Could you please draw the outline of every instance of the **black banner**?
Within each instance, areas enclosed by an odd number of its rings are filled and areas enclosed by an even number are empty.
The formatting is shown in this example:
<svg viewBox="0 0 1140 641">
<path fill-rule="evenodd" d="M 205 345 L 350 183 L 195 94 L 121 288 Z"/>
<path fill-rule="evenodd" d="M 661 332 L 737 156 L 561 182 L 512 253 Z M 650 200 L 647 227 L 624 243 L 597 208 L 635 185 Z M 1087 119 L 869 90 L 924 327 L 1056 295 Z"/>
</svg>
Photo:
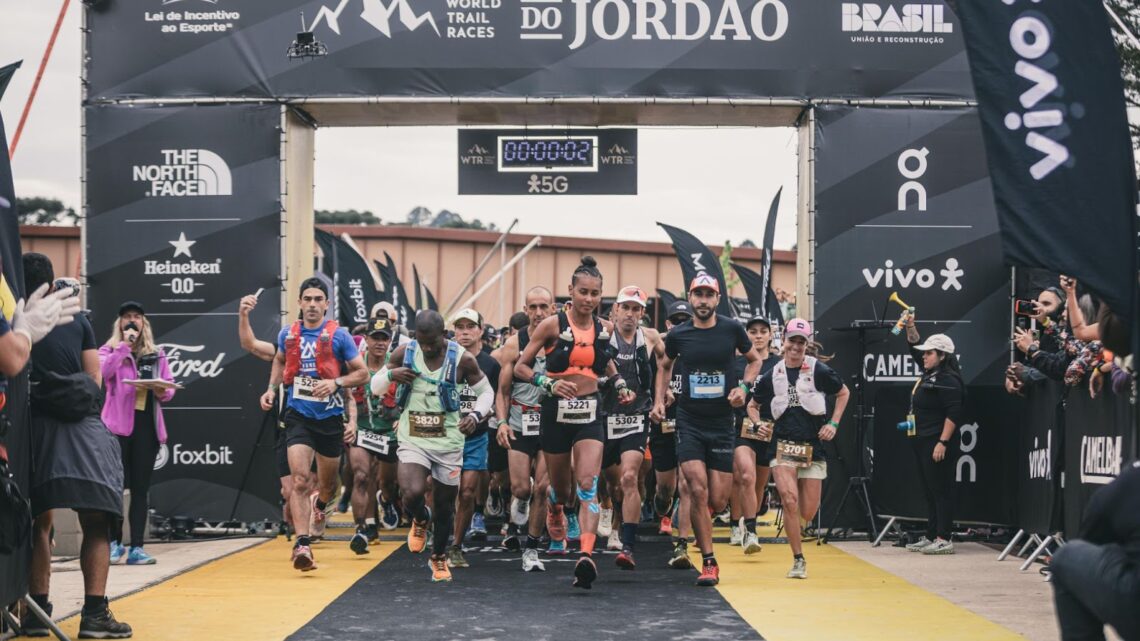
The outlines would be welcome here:
<svg viewBox="0 0 1140 641">
<path fill-rule="evenodd" d="M 15 72 L 22 65 L 22 61 L 18 61 L 0 68 L 0 98 L 2 98 Z"/>
<path fill-rule="evenodd" d="M 336 316 L 339 324 L 349 330 L 357 325 L 367 322 L 373 305 L 380 300 L 372 273 L 364 259 L 353 246 L 344 240 L 320 229 L 315 229 L 316 239 L 322 251 L 323 257 L 322 271 L 332 277 L 336 293 Z"/>
<path fill-rule="evenodd" d="M 688 292 L 690 284 L 697 274 L 703 272 L 717 279 L 721 295 L 716 312 L 733 318 L 737 315 L 733 309 L 719 257 L 689 232 L 663 223 L 657 223 L 669 236 L 682 271 L 683 281 L 683 291 Z"/>
<path fill-rule="evenodd" d="M 740 279 L 747 295 L 747 299 L 750 304 L 751 317 L 762 316 L 783 326 L 784 319 L 770 287 L 766 287 L 766 279 L 756 272 L 740 264 L 733 262 L 732 267 Z M 762 311 L 767 304 L 767 311 Z"/>
<path fill-rule="evenodd" d="M 1074 276 L 1123 317 L 1131 317 L 1135 309 L 1137 262 L 1136 180 L 1120 68 L 1106 10 L 1102 3 L 1049 0 L 1042 2 L 962 2 L 960 9 L 978 99 L 1005 257 L 1011 264 L 1044 268 Z"/>
<path fill-rule="evenodd" d="M 762 248 L 762 262 L 761 269 L 762 281 L 760 291 L 760 303 L 759 308 L 765 311 L 769 318 L 778 318 L 783 325 L 782 314 L 773 294 L 770 298 L 771 288 L 771 274 L 776 222 L 778 215 L 778 208 L 782 192 L 782 186 L 774 197 L 767 216 Z"/>
<path fill-rule="evenodd" d="M 177 381 L 185 386 L 163 409 L 169 437 L 156 459 L 151 501 L 158 515 L 221 519 L 228 517 L 248 467 L 248 478 L 238 504 L 237 519 L 279 518 L 278 491 L 272 456 L 273 426 L 263 432 L 258 398 L 268 377 L 268 365 L 241 350 L 236 331 L 236 312 L 240 296 L 265 288 L 251 319 L 256 335 L 274 341 L 280 326 L 280 106 L 197 106 L 186 108 L 86 107 L 87 222 L 85 254 L 93 322 L 99 342 L 107 339 L 121 301 L 140 300 Z"/>
<path fill-rule="evenodd" d="M 471 2 L 436 0 L 220 0 L 171 3 L 158 0 L 117 0 L 87 10 L 87 94 L 94 100 L 156 96 L 316 97 L 321 96 L 570 96 L 769 97 L 848 96 L 969 97 L 973 94 L 957 19 L 941 0 L 919 3 L 765 0 L 677 0 L 670 2 L 635 2 L 631 0 L 534 0 Z M 290 59 L 285 54 L 299 29 L 298 16 L 301 12 L 314 37 L 329 49 L 326 57 Z"/>
<path fill-rule="evenodd" d="M 1137 445 L 1135 407 L 1130 404 L 1126 395 L 1114 395 L 1107 380 L 1098 398 L 1091 398 L 1085 384 L 1070 390 L 1065 409 L 1065 456 L 1064 523 L 1066 536 L 1070 538 L 1077 536 L 1084 509 L 1094 493 L 1119 475 L 1123 464 L 1135 458 Z"/>
<path fill-rule="evenodd" d="M 413 271 L 415 291 L 415 307 L 417 310 L 424 309 L 423 304 L 423 297 L 422 295 L 423 289 L 418 270 L 418 269 L 413 262 Z"/>
<path fill-rule="evenodd" d="M 386 264 L 375 260 L 374 262 L 381 274 L 381 278 L 384 283 L 384 291 L 386 298 L 396 309 L 400 317 L 399 324 L 410 331 L 414 329 L 415 312 L 409 300 L 404 286 L 401 281 L 394 261 L 388 253 L 384 252 Z"/>
<path fill-rule="evenodd" d="M 439 311 L 439 307 L 436 299 L 426 282 L 423 286 L 427 309 L 434 311 Z"/>
<path fill-rule="evenodd" d="M 1065 417 L 1062 399 L 1063 386 L 1058 382 L 1049 380 L 1025 386 L 1026 398 L 1014 398 L 1018 408 L 1019 428 L 1017 500 L 1017 526 L 1029 532 L 1041 534 L 1055 532 L 1061 527 L 1061 477 L 1064 471 Z"/>
<path fill-rule="evenodd" d="M 831 365 L 844 376 L 854 393 L 836 441 L 838 464 L 831 464 L 824 496 L 824 522 L 834 513 L 847 477 L 856 474 L 859 448 L 856 438 L 857 392 L 854 384 L 859 366 L 868 380 L 863 393 L 868 416 L 885 389 L 897 385 L 907 393 L 922 367 L 910 357 L 904 335 L 893 336 L 886 328 L 866 331 L 866 345 L 860 345 L 859 332 L 841 331 L 856 321 L 897 320 L 904 308 L 887 300 L 893 292 L 916 311 L 921 336 L 944 332 L 954 340 L 974 408 L 977 386 L 1000 386 L 1008 357 L 1009 271 L 1001 263 L 1000 242 L 976 112 L 969 109 L 892 109 L 835 107 L 817 109 L 814 310 L 815 327 L 825 353 L 837 356 Z M 875 450 L 874 488 L 892 487 L 879 478 L 881 465 L 892 465 L 896 456 L 911 457 L 910 451 Z M 875 415 L 874 433 L 863 441 L 869 444 L 893 437 L 878 433 L 884 424 L 890 431 L 906 412 L 891 416 Z M 1004 429 L 981 414 L 976 421 L 981 444 L 995 442 L 984 436 Z M 848 511 L 844 518 L 857 525 L 856 511 Z M 986 509 L 975 512 L 1003 515 L 1003 509 Z M 993 401 L 1000 406 L 1005 400 L 998 394 Z"/>
<path fill-rule="evenodd" d="M 1008 398 L 1001 387 L 980 386 L 967 388 L 970 416 L 955 432 L 948 457 L 955 470 L 954 521 L 959 522 L 976 522 L 1011 525 L 1017 521 L 1013 492 L 999 490 L 1016 487 L 1018 466 L 1013 457 L 1017 451 L 1018 423 L 1017 405 Z M 895 426 L 905 418 L 909 404 L 910 388 L 905 386 L 881 386 L 874 395 L 874 406 L 872 494 L 877 513 L 914 518 L 928 518 L 927 508 L 919 480 L 919 469 L 910 439 Z M 829 461 L 829 481 L 836 486 Z"/>
<path fill-rule="evenodd" d="M 638 186 L 638 137 L 636 129 L 601 128 L 597 129 L 458 129 L 458 194 L 473 195 L 636 195 Z"/>
</svg>

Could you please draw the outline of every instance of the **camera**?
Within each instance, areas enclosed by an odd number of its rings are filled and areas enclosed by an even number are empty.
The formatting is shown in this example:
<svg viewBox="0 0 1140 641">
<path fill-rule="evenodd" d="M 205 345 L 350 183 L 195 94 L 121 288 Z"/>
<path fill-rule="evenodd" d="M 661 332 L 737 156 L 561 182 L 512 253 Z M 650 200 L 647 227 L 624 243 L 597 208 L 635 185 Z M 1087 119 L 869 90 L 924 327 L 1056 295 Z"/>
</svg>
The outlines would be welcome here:
<svg viewBox="0 0 1140 641">
<path fill-rule="evenodd" d="M 80 292 L 80 283 L 76 280 L 72 278 L 58 278 L 52 283 L 52 291 L 64 291 L 69 290 L 72 292 L 69 296 L 79 296 Z"/>
</svg>

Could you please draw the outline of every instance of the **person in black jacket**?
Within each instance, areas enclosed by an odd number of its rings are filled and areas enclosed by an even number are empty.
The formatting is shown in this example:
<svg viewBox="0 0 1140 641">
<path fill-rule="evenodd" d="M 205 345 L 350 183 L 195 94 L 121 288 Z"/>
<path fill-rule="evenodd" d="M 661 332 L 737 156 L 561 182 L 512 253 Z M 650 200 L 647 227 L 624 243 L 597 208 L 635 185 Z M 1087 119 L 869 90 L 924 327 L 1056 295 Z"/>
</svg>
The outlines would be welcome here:
<svg viewBox="0 0 1140 641">
<path fill-rule="evenodd" d="M 920 540 L 907 546 L 908 550 L 930 555 L 954 553 L 951 540 L 954 475 L 954 464 L 949 455 L 952 445 L 951 437 L 963 420 L 965 388 L 952 339 L 943 334 L 933 334 L 922 344 L 912 316 L 907 320 L 907 339 L 914 359 L 923 364 L 923 374 L 912 389 L 911 406 L 907 419 L 913 423 L 908 433 L 920 472 L 919 479 L 927 502 L 928 516 L 927 532 Z"/>
<path fill-rule="evenodd" d="M 1111 625 L 1122 639 L 1140 639 L 1140 543 L 1140 462 L 1133 462 L 1125 467 L 1114 481 L 1095 493 L 1086 507 L 1078 538 L 1063 546 L 1053 556 L 1050 563 L 1055 603 L 1062 641 L 1104 640 L 1104 625 Z"/>
</svg>

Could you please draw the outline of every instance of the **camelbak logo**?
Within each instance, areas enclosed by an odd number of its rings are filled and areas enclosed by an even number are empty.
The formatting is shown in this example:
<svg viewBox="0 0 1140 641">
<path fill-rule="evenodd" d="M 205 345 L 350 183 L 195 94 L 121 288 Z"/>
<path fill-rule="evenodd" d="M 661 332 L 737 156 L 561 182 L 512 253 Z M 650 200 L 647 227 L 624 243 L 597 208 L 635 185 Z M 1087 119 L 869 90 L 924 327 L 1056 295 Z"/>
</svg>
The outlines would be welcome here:
<svg viewBox="0 0 1140 641">
<path fill-rule="evenodd" d="M 1115 437 L 1103 436 L 1084 436 L 1081 443 L 1080 460 L 1081 460 L 1080 479 L 1082 483 L 1107 484 L 1119 476 L 1121 470 L 1123 451 L 1123 439 L 1120 435 Z"/>
<path fill-rule="evenodd" d="M 1068 133 L 1064 128 L 1065 114 L 1061 109 L 1053 108 L 1034 110 L 1045 97 L 1052 95 L 1063 96 L 1065 92 L 1054 74 L 1032 63 L 1050 54 L 1053 34 L 1045 22 L 1028 11 L 1012 23 L 1009 33 L 1009 43 L 1015 53 L 1022 59 L 1017 61 L 1013 73 L 1032 84 L 1020 97 L 1019 102 L 1024 112 L 1011 111 L 1005 116 L 1004 124 L 1011 132 L 1023 128 L 1037 130 L 1028 132 L 1025 139 L 1025 146 L 1045 155 L 1031 166 L 1029 172 L 1034 179 L 1040 181 L 1069 159 L 1069 151 L 1059 138 Z M 1048 56 L 1045 64 L 1052 66 L 1056 61 L 1050 62 Z M 1005 0 L 1006 4 L 1011 4 L 1014 0 Z"/>
<path fill-rule="evenodd" d="M 217 154 L 207 149 L 162 149 L 162 164 L 142 165 L 134 165 L 132 172 L 133 181 L 147 183 L 146 196 L 166 196 L 175 197 L 198 196 L 225 196 L 232 195 L 232 179 L 229 165 Z"/>
</svg>

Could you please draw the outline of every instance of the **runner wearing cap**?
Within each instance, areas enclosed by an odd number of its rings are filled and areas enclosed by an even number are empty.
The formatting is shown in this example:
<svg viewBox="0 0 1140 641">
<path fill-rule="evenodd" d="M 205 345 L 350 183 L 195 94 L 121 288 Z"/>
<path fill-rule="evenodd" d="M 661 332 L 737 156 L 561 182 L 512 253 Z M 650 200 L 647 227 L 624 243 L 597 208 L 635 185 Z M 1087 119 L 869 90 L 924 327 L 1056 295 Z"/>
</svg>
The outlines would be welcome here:
<svg viewBox="0 0 1140 641">
<path fill-rule="evenodd" d="M 399 314 L 395 307 L 392 303 L 385 301 L 381 301 L 373 305 L 370 311 L 370 318 L 375 318 L 379 317 L 387 319 L 392 327 L 393 336 L 390 351 L 409 342 L 411 339 L 401 327 Z"/>
<path fill-rule="evenodd" d="M 811 341 L 812 327 L 806 320 L 797 318 L 789 321 L 784 330 L 784 358 L 755 385 L 748 412 L 754 422 L 760 422 L 760 408 L 768 407 L 775 421 L 774 429 L 762 423 L 759 432 L 762 437 L 772 438 L 775 445 L 770 465 L 780 497 L 788 539 L 794 556 L 793 567 L 787 574 L 788 578 L 807 579 L 806 562 L 802 553 L 801 517 L 806 523 L 813 519 L 819 507 L 822 485 L 828 471 L 821 443 L 833 439 L 847 404 L 850 393 L 838 374 L 824 363 L 825 357 L 818 356 L 819 345 Z M 835 394 L 834 409 L 826 423 L 826 398 L 827 394 Z"/>
<path fill-rule="evenodd" d="M 289 467 L 293 474 L 292 510 L 297 537 L 292 558 L 293 567 L 303 572 L 316 569 L 311 549 L 310 528 L 325 522 L 327 503 L 335 496 L 337 472 L 344 442 L 352 442 L 356 435 L 346 427 L 342 417 L 345 411 L 343 388 L 363 385 L 369 379 L 364 364 L 350 335 L 333 321 L 325 321 L 329 300 L 326 285 L 316 277 L 302 281 L 299 298 L 303 318 L 280 331 L 267 391 L 261 397 L 262 411 L 268 411 L 275 401 L 278 385 L 284 381 L 287 406 L 283 419 L 286 426 Z M 317 487 L 313 487 L 309 475 L 315 459 L 317 470 Z M 340 375 L 347 366 L 348 374 Z"/>
<path fill-rule="evenodd" d="M 664 353 L 662 340 L 656 330 L 640 327 L 649 296 L 639 286 L 631 285 L 621 289 L 613 306 L 612 316 L 615 329 L 610 340 L 618 372 L 636 396 L 632 403 L 621 404 L 611 395 L 607 396 L 605 423 L 606 428 L 603 461 L 607 484 L 612 496 L 616 516 L 620 517 L 621 551 L 615 563 L 624 569 L 633 570 L 635 566 L 633 552 L 642 503 L 639 487 L 639 475 L 648 439 L 648 412 L 652 405 L 653 384 L 650 358 L 659 359 Z"/>
<path fill-rule="evenodd" d="M 739 541 L 745 553 L 751 555 L 759 552 L 761 548 L 756 532 L 756 520 L 759 502 L 757 493 L 765 490 L 769 478 L 770 436 L 766 438 L 759 434 L 760 423 L 753 421 L 741 407 L 736 410 L 736 434 L 734 456 L 733 490 L 731 504 L 732 529 L 739 529 Z M 781 359 L 770 351 L 772 335 L 771 326 L 766 318 L 758 316 L 748 320 L 745 326 L 753 345 L 761 359 L 761 375 L 768 373 Z M 762 408 L 760 421 L 772 421 L 771 412 L 766 408 Z M 743 371 L 744 364 L 738 359 L 738 371 Z M 752 385 L 756 381 L 745 381 Z"/>
<path fill-rule="evenodd" d="M 357 407 L 357 426 L 356 439 L 347 450 L 348 463 L 353 475 L 351 497 L 352 511 L 356 526 L 356 532 L 350 542 L 350 549 L 357 554 L 368 553 L 368 545 L 379 543 L 376 498 L 378 488 L 383 498 L 383 520 L 386 527 L 398 524 L 398 515 L 394 507 L 396 478 L 397 446 L 394 423 L 394 395 L 378 396 L 372 393 L 369 384 L 352 389 L 353 400 Z M 370 379 L 383 368 L 392 338 L 392 326 L 386 318 L 377 317 L 370 320 L 365 331 L 365 365 Z"/>
<path fill-rule="evenodd" d="M 485 353 L 489 355 L 500 346 L 500 333 L 498 329 L 488 324 L 482 331 L 482 343 L 481 350 Z"/>
<path fill-rule="evenodd" d="M 675 432 L 677 407 L 675 400 L 682 392 L 682 365 L 678 362 L 674 367 L 667 394 L 664 420 L 651 420 L 649 447 L 656 479 L 655 511 L 660 518 L 659 533 L 670 535 L 675 523 L 678 533 L 673 542 L 673 551 L 668 565 L 675 569 L 687 569 L 692 567 L 688 554 L 688 540 L 692 533 L 691 511 L 691 493 L 683 477 L 677 474 L 676 436 Z M 691 307 L 687 301 L 679 300 L 669 305 L 665 322 L 667 331 L 692 319 Z M 674 501 L 675 494 L 680 497 Z"/>
<path fill-rule="evenodd" d="M 481 486 L 485 488 L 488 481 L 488 431 L 491 415 L 488 410 L 479 420 L 475 431 L 465 436 L 462 471 L 457 501 L 453 543 L 448 552 L 448 560 L 451 567 L 468 567 L 469 564 L 463 555 L 463 543 L 465 535 L 470 535 L 473 539 L 486 537 L 483 502 L 477 500 L 477 494 Z M 500 372 L 500 366 L 489 354 L 481 350 L 480 339 L 482 332 L 483 322 L 481 314 L 474 309 L 466 308 L 458 312 L 452 319 L 456 342 L 475 358 L 481 370 L 491 385 L 493 392 L 497 392 Z M 461 413 L 466 416 L 474 411 L 477 395 L 470 385 L 464 384 L 460 389 Z"/>
<path fill-rule="evenodd" d="M 547 389 L 552 396 L 542 401 L 540 437 L 550 476 L 551 503 L 547 518 L 547 528 L 552 539 L 558 540 L 566 537 L 564 507 L 571 494 L 571 482 L 575 482 L 579 506 L 581 554 L 574 571 L 574 587 L 589 589 L 597 576 L 597 567 L 592 558 L 600 509 L 597 499 L 604 436 L 599 405 L 599 378 L 604 376 L 611 382 L 622 404 L 633 402 L 635 394 L 617 373 L 609 343 L 613 325 L 597 318 L 595 313 L 601 301 L 603 280 L 594 258 L 585 255 L 573 274 L 569 289 L 572 304 L 570 312 L 563 312 L 540 323 L 515 367 L 515 377 Z M 536 374 L 532 368 L 541 349 L 546 351 L 546 375 Z M 571 471 L 571 451 L 575 467 Z"/>
<path fill-rule="evenodd" d="M 719 282 L 715 278 L 701 271 L 690 283 L 688 300 L 694 311 L 694 319 L 670 330 L 665 339 L 665 353 L 661 359 L 657 379 L 657 393 L 653 413 L 657 421 L 665 418 L 665 399 L 669 389 L 675 362 L 680 361 L 684 373 L 676 420 L 677 454 L 682 473 L 689 484 L 693 502 L 693 523 L 703 562 L 697 586 L 713 586 L 719 582 L 719 570 L 713 550 L 711 519 L 706 506 L 718 513 L 725 508 L 732 488 L 733 451 L 735 442 L 733 407 L 744 406 L 747 391 L 734 370 L 735 355 L 740 352 L 748 360 L 743 380 L 753 380 L 759 372 L 761 361 L 743 327 L 733 319 L 715 313 L 720 300 Z"/>
<path fill-rule="evenodd" d="M 413 519 L 408 535 L 408 549 L 413 553 L 422 552 L 426 545 L 428 521 L 432 521 L 433 538 L 430 562 L 433 583 L 452 581 L 446 553 L 463 461 L 464 436 L 472 434 L 492 408 L 494 392 L 474 357 L 456 343 L 446 339 L 444 320 L 437 311 L 424 310 L 417 313 L 415 321 L 415 340 L 392 352 L 387 366 L 371 378 L 371 390 L 379 397 L 387 393 L 393 382 L 398 384 L 396 404 L 401 412 L 398 425 L 398 477 L 404 506 Z M 476 395 L 473 410 L 462 416 L 459 389 L 462 384 L 470 386 Z M 434 481 L 432 491 L 433 510 L 429 510 L 425 503 L 429 477 Z"/>
<path fill-rule="evenodd" d="M 522 565 L 523 571 L 544 571 L 545 567 L 539 558 L 538 549 L 546 515 L 546 496 L 548 484 L 545 462 L 540 447 L 541 402 L 547 395 L 543 389 L 530 382 L 515 378 L 514 369 L 520 354 L 528 345 L 539 324 L 554 312 L 554 296 L 547 288 L 537 286 L 526 292 L 525 311 L 529 319 L 529 325 L 507 340 L 500 351 L 500 375 L 496 417 L 498 424 L 496 440 L 507 451 L 511 492 L 514 498 L 509 514 L 508 534 L 503 544 L 510 549 L 519 549 L 516 534 L 523 535 L 520 528 L 526 528 Z M 538 352 L 532 371 L 539 375 L 545 374 L 545 352 Z"/>
</svg>

